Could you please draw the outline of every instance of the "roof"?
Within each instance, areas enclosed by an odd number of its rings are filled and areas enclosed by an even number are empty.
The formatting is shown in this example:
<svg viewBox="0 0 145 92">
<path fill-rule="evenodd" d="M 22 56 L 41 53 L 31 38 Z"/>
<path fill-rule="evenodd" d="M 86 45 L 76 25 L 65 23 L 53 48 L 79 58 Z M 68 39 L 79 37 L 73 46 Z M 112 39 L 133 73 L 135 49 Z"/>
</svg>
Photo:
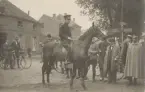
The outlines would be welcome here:
<svg viewBox="0 0 145 92">
<path fill-rule="evenodd" d="M 57 19 L 62 18 L 64 18 L 62 14 L 59 14 L 57 17 Z M 80 27 L 82 27 L 73 21 L 71 21 L 75 26 Z"/>
<path fill-rule="evenodd" d="M 12 16 L 15 17 L 23 19 L 34 22 L 38 22 L 37 21 L 26 13 L 16 6 L 9 1 L 7 0 L 0 0 L 0 6 L 4 7 L 3 6 L 5 7 L 5 11 L 4 15 Z"/>
<path fill-rule="evenodd" d="M 43 16 L 39 19 L 39 22 L 41 22 L 41 18 L 44 18 L 48 19 L 53 20 L 56 22 L 60 23 L 64 21 L 64 20 L 63 17 L 64 19 L 63 15 L 59 14 L 58 17 L 57 15 L 55 20 L 54 18 L 49 16 L 45 14 L 41 15 Z M 73 24 L 73 26 L 80 27 L 82 26 L 80 26 L 73 21 L 71 21 L 71 24 Z"/>
</svg>

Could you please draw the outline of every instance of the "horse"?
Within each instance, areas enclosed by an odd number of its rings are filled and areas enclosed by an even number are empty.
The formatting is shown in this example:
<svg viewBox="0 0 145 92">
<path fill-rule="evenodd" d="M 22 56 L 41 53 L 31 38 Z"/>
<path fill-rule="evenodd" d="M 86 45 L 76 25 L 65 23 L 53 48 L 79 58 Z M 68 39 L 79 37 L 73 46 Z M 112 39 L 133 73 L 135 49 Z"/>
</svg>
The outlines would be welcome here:
<svg viewBox="0 0 145 92">
<path fill-rule="evenodd" d="M 60 40 L 57 41 L 59 42 L 55 44 L 53 51 L 53 55 L 54 61 L 56 64 L 56 69 L 57 67 L 57 62 L 59 61 L 61 65 L 61 70 L 62 74 L 64 74 L 64 70 L 66 70 L 66 74 L 67 76 L 65 77 L 69 78 L 69 72 L 71 72 L 71 69 L 69 69 L 65 67 L 67 62 L 67 57 L 68 51 L 65 49 L 60 41 Z"/>
<path fill-rule="evenodd" d="M 103 34 L 99 29 L 99 28 L 93 26 L 91 27 L 81 36 L 80 36 L 78 40 L 72 41 L 71 45 L 70 46 L 71 55 L 70 55 L 71 57 L 70 62 L 71 62 L 73 66 L 72 67 L 72 73 L 70 83 L 70 89 L 73 89 L 73 81 L 76 75 L 76 70 L 78 69 L 80 70 L 81 84 L 85 91 L 85 89 L 87 89 L 85 85 L 84 80 L 86 68 L 85 69 L 86 65 L 86 62 L 85 62 L 88 58 L 88 48 L 90 47 L 91 41 L 94 36 L 102 36 Z M 44 85 L 45 83 L 44 76 L 44 72 L 47 71 L 47 81 L 49 84 L 49 76 L 52 69 L 52 67 L 55 61 L 55 55 L 54 51 L 57 51 L 56 48 L 54 41 L 53 41 L 51 42 L 50 42 L 44 45 L 43 50 L 43 58 L 42 75 L 42 81 Z M 58 55 L 57 55 L 57 56 L 61 57 Z"/>
<path fill-rule="evenodd" d="M 81 85 L 85 91 L 88 88 L 86 88 L 84 80 L 85 80 L 85 74 L 87 70 L 86 60 L 87 61 L 88 59 L 89 61 L 88 50 L 91 44 L 92 38 L 96 36 L 104 36 L 103 33 L 99 30 L 100 29 L 94 26 L 93 26 L 91 27 L 81 36 L 80 36 L 78 40 L 72 42 L 71 49 L 71 61 L 73 65 L 72 70 L 73 68 L 73 70 L 70 82 L 70 89 L 73 89 L 73 82 L 76 75 L 76 70 L 79 70 L 80 74 L 81 81 Z"/>
<path fill-rule="evenodd" d="M 45 84 L 45 79 L 44 75 L 46 71 L 47 77 L 47 81 L 49 84 L 49 75 L 53 67 L 54 68 L 55 68 L 56 71 L 57 69 L 57 62 L 59 61 L 61 64 L 61 66 L 63 62 L 64 63 L 67 59 L 67 53 L 68 53 L 67 51 L 59 41 L 58 39 L 56 43 L 56 40 L 51 40 L 51 41 L 45 44 L 44 45 L 42 48 L 43 55 L 42 57 L 43 61 L 42 59 L 43 63 L 42 68 L 42 83 Z M 68 78 L 69 76 L 69 71 L 70 70 L 66 69 L 67 75 Z M 62 75 L 64 72 L 64 68 L 62 68 Z M 56 65 L 56 69 L 54 66 Z"/>
</svg>

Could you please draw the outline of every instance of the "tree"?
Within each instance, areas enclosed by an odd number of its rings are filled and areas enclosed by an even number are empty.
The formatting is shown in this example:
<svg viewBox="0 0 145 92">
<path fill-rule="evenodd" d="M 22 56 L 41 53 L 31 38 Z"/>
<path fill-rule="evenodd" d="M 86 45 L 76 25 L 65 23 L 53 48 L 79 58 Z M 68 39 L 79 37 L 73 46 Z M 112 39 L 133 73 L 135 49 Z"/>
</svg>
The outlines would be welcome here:
<svg viewBox="0 0 145 92">
<path fill-rule="evenodd" d="M 76 2 L 83 10 L 81 12 L 82 14 L 87 15 L 91 18 L 89 19 L 96 19 L 98 22 L 98 26 L 102 28 L 103 29 L 105 29 L 109 27 L 115 27 L 117 23 L 118 25 L 120 21 L 121 22 L 121 10 L 123 10 L 123 19 L 122 21 L 126 22 L 129 25 L 127 26 L 133 29 L 133 33 L 138 34 L 140 34 L 143 29 L 144 19 L 144 0 L 76 0 Z"/>
</svg>

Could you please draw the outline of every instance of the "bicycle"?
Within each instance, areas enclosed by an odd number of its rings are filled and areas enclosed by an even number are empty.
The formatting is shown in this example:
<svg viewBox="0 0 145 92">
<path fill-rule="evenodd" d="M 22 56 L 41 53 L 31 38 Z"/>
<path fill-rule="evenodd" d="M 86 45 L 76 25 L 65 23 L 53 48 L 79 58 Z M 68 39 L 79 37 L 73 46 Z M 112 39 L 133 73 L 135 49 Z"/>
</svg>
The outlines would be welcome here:
<svg viewBox="0 0 145 92">
<path fill-rule="evenodd" d="M 15 53 L 13 51 L 9 51 L 5 53 L 6 54 L 2 56 L 1 54 L 0 59 L 0 68 L 5 69 L 9 68 L 13 69 L 15 65 Z"/>
<path fill-rule="evenodd" d="M 24 69 L 29 69 L 31 67 L 32 63 L 32 59 L 30 54 L 29 54 L 27 59 L 26 56 L 26 55 L 24 51 L 20 51 L 19 63 L 21 68 Z"/>
</svg>

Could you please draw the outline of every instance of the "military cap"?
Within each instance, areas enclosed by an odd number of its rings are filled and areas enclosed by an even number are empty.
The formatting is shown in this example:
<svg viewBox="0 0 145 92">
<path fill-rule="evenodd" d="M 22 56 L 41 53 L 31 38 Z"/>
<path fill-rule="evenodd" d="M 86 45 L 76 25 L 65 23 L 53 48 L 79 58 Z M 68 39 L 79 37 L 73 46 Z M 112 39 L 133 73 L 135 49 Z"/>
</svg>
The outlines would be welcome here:
<svg viewBox="0 0 145 92">
<path fill-rule="evenodd" d="M 134 34 L 132 38 L 135 39 L 139 37 L 135 35 Z"/>
<path fill-rule="evenodd" d="M 47 34 L 47 37 L 51 38 L 51 34 Z"/>
<path fill-rule="evenodd" d="M 115 40 L 112 36 L 111 38 L 108 38 L 108 42 L 115 42 Z"/>
<path fill-rule="evenodd" d="M 71 17 L 71 15 L 67 14 L 65 15 L 64 16 L 65 19 Z"/>
</svg>

